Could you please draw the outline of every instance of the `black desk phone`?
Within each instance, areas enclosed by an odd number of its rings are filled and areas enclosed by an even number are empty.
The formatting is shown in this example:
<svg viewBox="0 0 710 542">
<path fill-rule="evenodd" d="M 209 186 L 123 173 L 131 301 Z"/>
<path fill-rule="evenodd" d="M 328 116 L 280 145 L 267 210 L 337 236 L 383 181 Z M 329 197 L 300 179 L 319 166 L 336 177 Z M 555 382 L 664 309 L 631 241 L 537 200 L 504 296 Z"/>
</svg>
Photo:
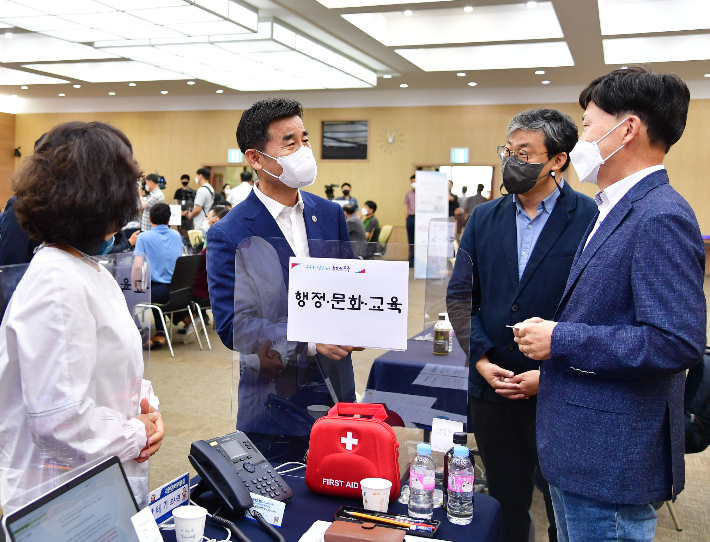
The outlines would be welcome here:
<svg viewBox="0 0 710 542">
<path fill-rule="evenodd" d="M 201 483 L 190 493 L 198 495 L 209 489 L 233 515 L 250 508 L 253 504 L 250 493 L 259 494 L 280 501 L 287 500 L 294 495 L 293 491 L 243 432 L 238 431 L 216 438 L 193 442 L 190 451 L 189 460 L 201 478 Z"/>
</svg>

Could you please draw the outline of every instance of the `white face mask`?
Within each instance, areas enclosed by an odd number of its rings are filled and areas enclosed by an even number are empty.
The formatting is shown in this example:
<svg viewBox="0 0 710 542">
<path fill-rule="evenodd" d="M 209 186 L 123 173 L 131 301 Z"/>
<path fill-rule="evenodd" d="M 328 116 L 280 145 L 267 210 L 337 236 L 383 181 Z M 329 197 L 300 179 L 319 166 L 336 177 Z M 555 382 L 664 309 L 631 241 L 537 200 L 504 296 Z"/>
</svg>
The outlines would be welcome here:
<svg viewBox="0 0 710 542">
<path fill-rule="evenodd" d="M 231 193 L 231 188 L 224 188 L 224 193 L 225 195 L 229 195 L 230 191 Z"/>
<path fill-rule="evenodd" d="M 263 171 L 273 177 L 278 179 L 288 187 L 297 189 L 307 187 L 315 182 L 317 174 L 317 165 L 311 148 L 303 145 L 299 150 L 290 155 L 276 158 L 260 151 L 256 151 L 275 160 L 283 169 L 282 175 L 277 176 L 264 169 Z"/>
<path fill-rule="evenodd" d="M 363 216 L 367 216 L 368 214 L 368 210 L 365 208 L 364 207 L 361 211 L 361 215 Z"/>
<path fill-rule="evenodd" d="M 627 120 L 630 117 L 626 117 L 606 134 L 596 141 L 591 142 L 583 141 L 578 141 L 574 148 L 570 153 L 570 158 L 573 166 L 578 175 L 580 182 L 596 184 L 600 167 L 610 158 L 626 145 L 622 145 L 605 159 L 602 158 L 598 143 L 606 137 Z"/>
<path fill-rule="evenodd" d="M 199 178 L 197 177 L 195 177 L 195 181 L 198 186 L 199 184 Z"/>
</svg>

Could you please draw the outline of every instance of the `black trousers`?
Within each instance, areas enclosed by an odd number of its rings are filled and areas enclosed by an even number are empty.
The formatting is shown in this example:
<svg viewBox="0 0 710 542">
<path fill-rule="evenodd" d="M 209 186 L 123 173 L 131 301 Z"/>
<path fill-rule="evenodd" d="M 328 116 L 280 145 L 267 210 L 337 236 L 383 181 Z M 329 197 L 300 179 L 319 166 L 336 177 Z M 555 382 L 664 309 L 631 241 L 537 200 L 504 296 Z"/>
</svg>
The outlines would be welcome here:
<svg viewBox="0 0 710 542">
<path fill-rule="evenodd" d="M 415 215 L 408 215 L 406 221 L 406 227 L 408 236 L 409 252 L 409 264 L 411 268 L 413 266 L 414 256 L 415 231 Z"/>
<path fill-rule="evenodd" d="M 151 302 L 154 303 L 163 304 L 168 302 L 170 297 L 169 288 L 169 284 L 151 281 Z M 166 335 L 166 331 L 164 322 L 157 309 L 153 309 L 153 313 L 157 334 Z"/>
<path fill-rule="evenodd" d="M 536 413 L 520 400 L 508 400 L 499 404 L 469 396 L 473 425 L 473 430 L 486 473 L 490 496 L 498 500 L 501 505 L 502 515 L 507 542 L 528 542 L 531 521 L 529 510 L 531 506 L 538 462 L 536 447 Z M 544 498 L 549 524 L 548 535 L 550 542 L 557 542 L 557 534 L 553 508 L 548 485 L 540 473 L 537 477 Z"/>
</svg>

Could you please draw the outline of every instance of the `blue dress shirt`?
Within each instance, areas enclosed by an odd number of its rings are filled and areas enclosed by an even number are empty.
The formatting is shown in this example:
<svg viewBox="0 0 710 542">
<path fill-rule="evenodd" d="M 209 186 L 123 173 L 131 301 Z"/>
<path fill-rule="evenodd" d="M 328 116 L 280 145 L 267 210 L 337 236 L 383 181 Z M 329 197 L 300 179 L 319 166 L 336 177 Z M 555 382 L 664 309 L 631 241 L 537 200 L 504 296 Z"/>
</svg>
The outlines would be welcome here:
<svg viewBox="0 0 710 542">
<path fill-rule="evenodd" d="M 158 225 L 153 227 L 148 231 L 142 232 L 138 237 L 135 249 L 136 255 L 145 255 L 150 264 L 151 276 L 151 281 L 167 284 L 171 282 L 177 258 L 182 255 L 183 243 L 181 236 L 177 231 L 171 229 L 166 225 Z"/>
<path fill-rule="evenodd" d="M 513 196 L 516 207 L 517 240 L 518 268 L 519 278 L 521 278 L 537 241 L 545 225 L 557 202 L 560 192 L 556 187 L 552 193 L 538 204 L 537 209 L 537 215 L 531 219 L 525 211 L 516 195 Z M 563 178 L 560 183 L 560 189 L 564 184 Z"/>
</svg>

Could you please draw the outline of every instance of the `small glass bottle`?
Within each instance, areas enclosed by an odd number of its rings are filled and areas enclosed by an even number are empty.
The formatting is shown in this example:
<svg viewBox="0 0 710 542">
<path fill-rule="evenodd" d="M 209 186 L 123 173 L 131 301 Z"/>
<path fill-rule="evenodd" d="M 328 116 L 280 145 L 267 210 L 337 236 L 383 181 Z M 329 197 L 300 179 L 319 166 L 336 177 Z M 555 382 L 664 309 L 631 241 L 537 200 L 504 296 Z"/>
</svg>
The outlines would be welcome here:
<svg viewBox="0 0 710 542">
<path fill-rule="evenodd" d="M 446 313 L 439 313 L 439 319 L 434 326 L 433 349 L 433 353 L 436 355 L 448 355 L 450 350 L 450 327 L 446 319 Z"/>
</svg>

